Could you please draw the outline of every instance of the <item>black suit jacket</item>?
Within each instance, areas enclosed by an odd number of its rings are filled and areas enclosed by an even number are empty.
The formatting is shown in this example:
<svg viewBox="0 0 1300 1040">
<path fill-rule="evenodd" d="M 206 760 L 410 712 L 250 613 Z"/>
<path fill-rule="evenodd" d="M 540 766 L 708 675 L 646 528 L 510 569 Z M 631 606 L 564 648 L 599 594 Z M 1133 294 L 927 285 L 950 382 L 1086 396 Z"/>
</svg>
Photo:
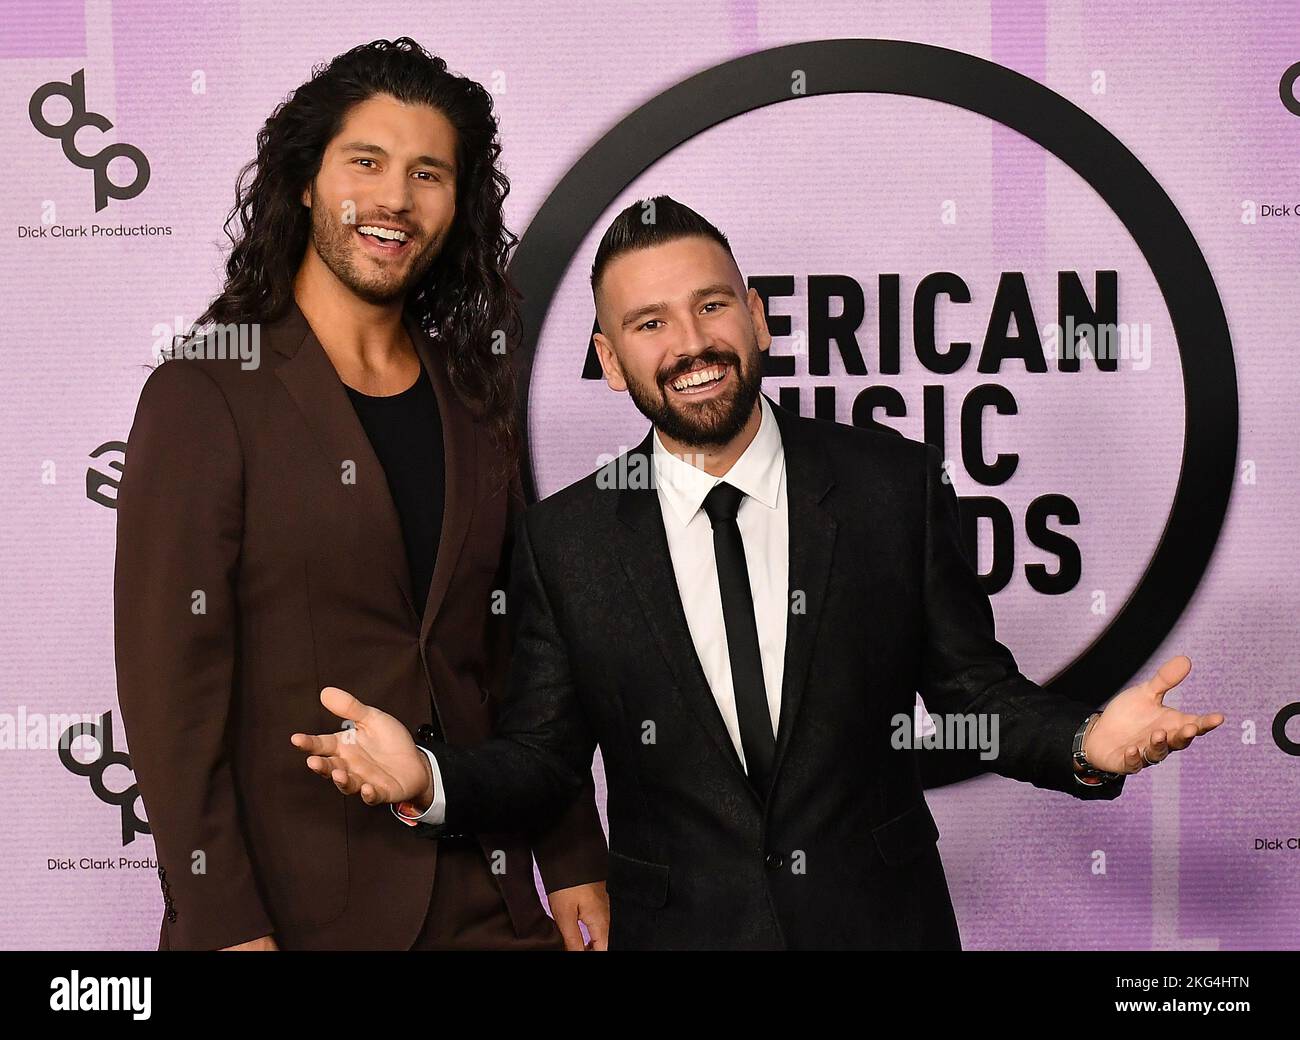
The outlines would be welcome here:
<svg viewBox="0 0 1300 1040">
<path fill-rule="evenodd" d="M 699 663 L 680 601 L 655 489 L 649 484 L 651 435 L 626 456 L 527 510 L 517 534 L 509 608 L 517 633 L 511 680 L 493 740 L 472 748 L 432 743 L 446 790 L 448 828 L 509 826 L 551 810 L 581 785 L 599 743 L 608 781 L 610 948 L 959 948 L 959 936 L 918 768 L 922 752 L 891 749 L 892 718 L 912 714 L 917 690 L 933 713 L 998 713 L 1000 754 L 989 767 L 1004 776 L 1085 799 L 1118 797 L 1123 780 L 1092 789 L 1076 782 L 1071 761 L 1072 736 L 1091 708 L 1048 692 L 1021 675 L 1010 652 L 995 638 L 993 613 L 960 538 L 957 501 L 936 448 L 895 435 L 796 416 L 770 401 L 778 423 L 787 463 L 791 596 L 803 592 L 802 610 L 790 613 L 773 782 L 765 802 L 749 786 Z"/>
</svg>

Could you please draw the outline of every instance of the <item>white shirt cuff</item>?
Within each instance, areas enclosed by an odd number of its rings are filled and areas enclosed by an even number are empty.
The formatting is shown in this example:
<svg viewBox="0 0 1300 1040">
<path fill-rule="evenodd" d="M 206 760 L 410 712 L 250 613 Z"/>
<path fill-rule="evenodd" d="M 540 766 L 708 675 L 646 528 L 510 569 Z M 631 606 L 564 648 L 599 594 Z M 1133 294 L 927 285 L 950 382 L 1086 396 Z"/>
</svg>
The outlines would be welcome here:
<svg viewBox="0 0 1300 1040">
<path fill-rule="evenodd" d="M 438 762 L 433 753 L 424 747 L 417 748 L 427 756 L 431 768 L 433 780 L 433 798 L 429 807 L 420 816 L 408 817 L 398 812 L 395 804 L 390 806 L 393 813 L 403 822 L 411 826 L 419 823 L 439 825 L 445 822 L 446 800 Z"/>
</svg>

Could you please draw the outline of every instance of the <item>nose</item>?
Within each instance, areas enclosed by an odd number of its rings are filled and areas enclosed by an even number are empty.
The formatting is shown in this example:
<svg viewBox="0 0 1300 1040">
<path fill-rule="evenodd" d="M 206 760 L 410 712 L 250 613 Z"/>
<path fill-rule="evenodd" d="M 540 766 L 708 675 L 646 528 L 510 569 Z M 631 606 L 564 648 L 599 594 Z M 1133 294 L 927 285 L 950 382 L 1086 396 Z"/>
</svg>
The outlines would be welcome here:
<svg viewBox="0 0 1300 1040">
<path fill-rule="evenodd" d="M 412 200 L 410 180 L 403 169 L 397 166 L 391 166 L 375 184 L 375 190 L 370 201 L 390 213 L 397 214 L 406 212 L 411 208 Z"/>
<path fill-rule="evenodd" d="M 692 315 L 682 324 L 682 336 L 679 345 L 678 353 L 684 356 L 697 357 L 712 346 L 712 342 L 699 321 L 697 316 Z"/>
</svg>

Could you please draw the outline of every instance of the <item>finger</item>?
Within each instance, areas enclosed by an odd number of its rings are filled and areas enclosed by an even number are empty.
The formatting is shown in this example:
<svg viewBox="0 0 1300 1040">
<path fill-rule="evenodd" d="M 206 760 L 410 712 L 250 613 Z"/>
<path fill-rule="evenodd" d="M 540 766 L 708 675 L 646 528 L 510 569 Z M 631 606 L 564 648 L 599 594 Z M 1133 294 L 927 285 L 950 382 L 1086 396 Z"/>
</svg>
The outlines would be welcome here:
<svg viewBox="0 0 1300 1040">
<path fill-rule="evenodd" d="M 1177 729 L 1170 734 L 1168 743 L 1171 749 L 1175 751 L 1184 749 L 1190 743 L 1192 738 L 1197 735 L 1198 729 L 1196 721 L 1184 721 Z"/>
<path fill-rule="evenodd" d="M 1207 733 L 1222 724 L 1226 719 L 1222 713 L 1213 713 L 1200 716 L 1197 719 L 1199 734 Z"/>
<path fill-rule="evenodd" d="M 336 734 L 324 734 L 312 735 L 300 733 L 294 733 L 291 738 L 291 743 L 297 748 L 310 754 L 326 756 L 336 754 L 338 741 Z"/>
<path fill-rule="evenodd" d="M 377 782 L 362 780 L 358 792 L 367 805 L 380 805 L 392 803 L 398 800 L 392 796 L 394 785 L 385 780 Z"/>
<path fill-rule="evenodd" d="M 1168 734 L 1164 729 L 1153 731 L 1146 757 L 1153 763 L 1163 760 L 1171 751 L 1168 738 Z"/>
<path fill-rule="evenodd" d="M 344 768 L 334 768 L 331 772 L 331 778 L 340 792 L 346 795 L 357 793 L 361 783 L 360 779 L 352 775 Z"/>
<path fill-rule="evenodd" d="M 329 710 L 338 717 L 358 723 L 364 722 L 367 716 L 372 709 L 348 692 L 336 687 L 327 687 L 321 690 L 320 699 L 322 704 Z"/>
<path fill-rule="evenodd" d="M 608 948 L 609 917 L 607 912 L 591 917 L 584 915 L 582 919 L 586 927 L 591 940 L 588 948 L 595 951 L 605 952 Z"/>
<path fill-rule="evenodd" d="M 1162 699 L 1165 693 L 1176 686 L 1189 674 L 1191 666 L 1190 659 L 1183 655 L 1179 655 L 1165 662 L 1158 670 L 1156 674 L 1148 683 L 1148 689 L 1155 697 L 1157 703 L 1162 703 Z"/>
<path fill-rule="evenodd" d="M 308 756 L 307 763 L 312 770 L 328 778 L 334 769 L 348 769 L 347 763 L 339 756 Z"/>
<path fill-rule="evenodd" d="M 1126 749 L 1123 773 L 1135 773 L 1141 770 L 1145 764 L 1142 759 L 1139 747 L 1135 745 L 1131 745 Z"/>
<path fill-rule="evenodd" d="M 566 951 L 573 952 L 579 952 L 585 950 L 585 945 L 576 913 L 567 910 L 563 910 L 555 915 L 555 922 L 563 938 Z"/>
</svg>

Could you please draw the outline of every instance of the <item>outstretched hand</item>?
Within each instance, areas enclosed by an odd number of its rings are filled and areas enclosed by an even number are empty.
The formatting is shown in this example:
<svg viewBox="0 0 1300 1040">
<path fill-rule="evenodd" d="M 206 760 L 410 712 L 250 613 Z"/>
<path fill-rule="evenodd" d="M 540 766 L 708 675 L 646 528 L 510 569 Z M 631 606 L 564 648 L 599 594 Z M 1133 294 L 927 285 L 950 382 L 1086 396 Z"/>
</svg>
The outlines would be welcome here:
<svg viewBox="0 0 1300 1040">
<path fill-rule="evenodd" d="M 319 695 L 323 705 L 345 722 L 343 729 L 335 733 L 313 735 L 294 733 L 290 743 L 309 754 L 306 763 L 311 770 L 328 779 L 344 794 L 359 794 L 368 805 L 411 801 L 424 810 L 432 800 L 432 773 L 426 756 L 419 751 L 405 725 L 385 712 L 365 704 L 346 691 L 328 686 Z"/>
<path fill-rule="evenodd" d="M 1130 774 L 1161 761 L 1173 752 L 1185 749 L 1196 738 L 1219 726 L 1226 719 L 1222 713 L 1190 715 L 1163 704 L 1164 695 L 1179 684 L 1189 673 L 1192 664 L 1186 656 L 1177 656 L 1164 663 L 1153 677 L 1118 694 L 1107 706 L 1086 735 L 1082 749 L 1092 767 L 1109 772 Z"/>
</svg>

